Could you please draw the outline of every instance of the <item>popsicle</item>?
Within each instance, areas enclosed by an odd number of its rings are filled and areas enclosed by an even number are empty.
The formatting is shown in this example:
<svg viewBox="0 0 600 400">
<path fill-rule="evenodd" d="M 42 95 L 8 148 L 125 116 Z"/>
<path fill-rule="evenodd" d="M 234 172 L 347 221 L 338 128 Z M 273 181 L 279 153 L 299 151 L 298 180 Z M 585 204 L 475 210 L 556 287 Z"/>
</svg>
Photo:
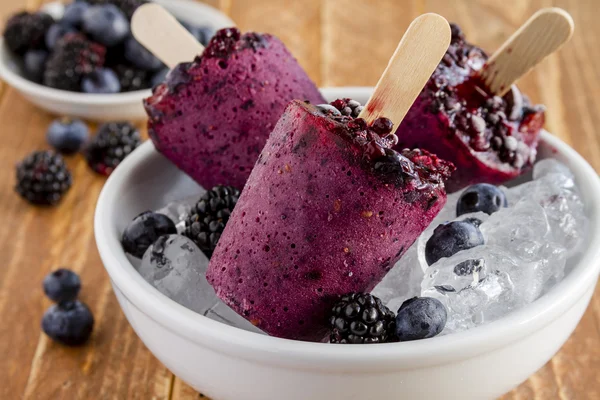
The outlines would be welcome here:
<svg viewBox="0 0 600 400">
<path fill-rule="evenodd" d="M 269 135 L 288 102 L 293 99 L 306 100 L 315 103 L 323 103 L 324 99 L 312 81 L 280 40 L 271 35 L 251 32 L 243 34 L 235 27 L 219 30 L 204 50 L 199 43 L 190 44 L 190 36 L 173 17 L 155 3 L 138 8 L 132 22 L 132 29 L 137 38 L 160 58 L 174 68 L 164 83 L 155 88 L 151 97 L 145 100 L 144 105 L 149 117 L 149 134 L 157 150 L 204 187 L 209 188 L 221 183 L 242 189 Z M 158 22 L 161 27 L 160 33 L 154 28 Z"/>
<path fill-rule="evenodd" d="M 446 20 L 434 14 L 426 14 L 415 20 L 400 43 L 373 96 L 380 106 L 377 115 L 363 110 L 354 100 L 340 99 L 329 104 L 316 106 L 300 101 L 291 101 L 270 136 L 248 180 L 209 264 L 207 279 L 224 302 L 268 334 L 284 338 L 321 341 L 327 334 L 326 314 L 339 296 L 352 292 L 369 292 L 386 274 L 443 207 L 446 197 L 443 183 L 453 170 L 452 165 L 425 151 L 417 150 L 395 151 L 391 148 L 397 139 L 393 133 L 394 125 L 409 108 L 441 58 L 450 41 L 450 29 Z M 411 80 L 392 86 L 406 76 L 411 76 Z"/>
<path fill-rule="evenodd" d="M 441 62 L 397 131 L 399 139 L 396 149 L 418 147 L 432 152 L 442 158 L 455 164 L 457 170 L 447 183 L 447 192 L 453 192 L 471 184 L 484 182 L 499 184 L 516 177 L 529 168 L 535 160 L 539 135 L 545 120 L 544 107 L 531 105 L 512 83 L 571 37 L 573 26 L 570 16 L 563 10 L 552 8 L 539 11 L 489 59 L 483 50 L 466 41 L 463 33 L 458 26 L 452 25 L 452 42 Z"/>
</svg>

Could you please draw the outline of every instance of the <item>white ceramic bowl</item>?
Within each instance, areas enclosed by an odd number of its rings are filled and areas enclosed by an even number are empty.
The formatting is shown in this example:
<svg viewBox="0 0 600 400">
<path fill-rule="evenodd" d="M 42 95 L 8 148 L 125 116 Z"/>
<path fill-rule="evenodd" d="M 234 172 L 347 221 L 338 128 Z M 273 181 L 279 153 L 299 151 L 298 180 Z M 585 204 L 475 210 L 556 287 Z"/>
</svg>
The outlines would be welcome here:
<svg viewBox="0 0 600 400">
<path fill-rule="evenodd" d="M 119 120 L 142 120 L 146 118 L 142 103 L 143 99 L 149 97 L 151 93 L 150 89 L 125 93 L 113 94 L 88 94 L 65 91 L 51 88 L 35 83 L 24 78 L 20 61 L 5 47 L 3 39 L 0 39 L 0 77 L 9 85 L 16 89 L 28 100 L 39 107 L 52 113 L 64 116 L 76 117 L 94 121 Z M 153 0 L 162 5 L 178 18 L 184 21 L 201 25 L 208 25 L 218 29 L 225 27 L 234 26 L 233 21 L 216 9 L 207 5 L 189 0 Z M 43 8 L 52 15 L 60 16 L 62 5 L 58 3 L 50 3 Z"/>
<path fill-rule="evenodd" d="M 158 208 L 173 200 L 175 192 L 197 192 L 197 186 L 167 160 L 157 153 L 150 142 L 145 143 L 124 161 L 109 178 L 99 198 L 95 219 L 95 235 L 100 254 L 120 304 L 131 325 L 152 353 L 176 375 L 199 391 L 215 399 L 227 400 L 414 399 L 492 399 L 510 390 L 526 379 L 549 360 L 569 337 L 588 305 L 596 284 L 600 268 L 600 181 L 595 171 L 573 150 L 557 138 L 544 132 L 540 148 L 541 157 L 553 157 L 567 164 L 575 174 L 591 220 L 587 250 L 575 263 L 571 272 L 551 291 L 526 307 L 500 320 L 461 333 L 412 342 L 361 346 L 321 344 L 286 340 L 248 332 L 216 322 L 186 309 L 158 292 L 139 275 L 129 262 L 120 245 L 120 235 L 129 221 L 141 211 Z M 368 88 L 324 89 L 325 98 L 351 97 L 364 102 L 371 92 Z"/>
</svg>

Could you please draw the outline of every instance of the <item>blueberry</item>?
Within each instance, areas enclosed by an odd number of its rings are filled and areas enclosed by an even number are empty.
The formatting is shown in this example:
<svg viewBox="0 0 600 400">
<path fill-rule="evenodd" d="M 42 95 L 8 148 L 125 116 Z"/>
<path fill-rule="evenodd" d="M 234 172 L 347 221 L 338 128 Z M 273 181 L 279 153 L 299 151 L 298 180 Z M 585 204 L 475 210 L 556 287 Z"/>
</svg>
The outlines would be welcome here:
<svg viewBox="0 0 600 400">
<path fill-rule="evenodd" d="M 46 137 L 49 144 L 58 151 L 64 154 L 72 154 L 79 151 L 87 140 L 89 136 L 89 129 L 87 125 L 80 120 L 59 119 L 52 122 L 47 130 Z"/>
<path fill-rule="evenodd" d="M 472 275 L 475 270 L 480 270 L 483 260 L 479 259 L 470 259 L 462 262 L 456 265 L 453 270 L 456 275 L 461 276 L 467 276 Z"/>
<path fill-rule="evenodd" d="M 82 28 L 84 14 L 90 7 L 88 3 L 83 1 L 79 1 L 70 4 L 65 7 L 64 13 L 62 18 L 62 22 L 71 26 L 75 28 Z"/>
<path fill-rule="evenodd" d="M 83 30 L 90 35 L 93 40 L 106 46 L 111 47 L 116 45 L 123 41 L 129 35 L 130 31 L 129 21 L 120 9 L 110 3 L 106 5 L 102 5 L 89 7 L 83 14 Z"/>
<path fill-rule="evenodd" d="M 151 80 L 151 84 L 153 88 L 159 85 L 165 81 L 167 76 L 168 75 L 170 71 L 168 68 L 164 68 L 158 72 L 153 76 Z"/>
<path fill-rule="evenodd" d="M 207 46 L 212 37 L 215 35 L 216 31 L 211 27 L 207 26 L 203 26 L 203 27 L 196 28 L 196 32 L 195 34 L 198 39 L 203 46 Z"/>
<path fill-rule="evenodd" d="M 496 186 L 484 183 L 469 186 L 461 195 L 457 203 L 457 216 L 480 211 L 489 215 L 508 205 L 506 197 L 503 191 Z"/>
<path fill-rule="evenodd" d="M 52 300 L 58 303 L 76 300 L 81 287 L 81 282 L 79 276 L 75 273 L 66 269 L 59 269 L 46 276 L 43 282 L 43 288 L 46 295 Z"/>
<path fill-rule="evenodd" d="M 465 218 L 463 221 L 470 223 L 476 227 L 480 227 L 483 222 L 480 219 L 472 217 L 468 217 L 470 218 Z"/>
<path fill-rule="evenodd" d="M 397 336 L 400 341 L 407 341 L 424 339 L 433 337 L 441 333 L 446 324 L 447 318 L 447 311 L 443 304 L 437 299 L 426 297 L 416 297 L 407 300 L 401 305 L 396 318 L 396 330 Z"/>
<path fill-rule="evenodd" d="M 434 231 L 433 235 L 428 240 L 425 247 L 425 257 L 428 265 L 432 265 L 440 259 L 446 257 L 450 257 L 460 251 L 472 248 L 484 244 L 484 239 L 480 229 L 468 222 L 462 221 L 454 221 L 449 223 L 438 226 Z"/>
<path fill-rule="evenodd" d="M 212 27 L 206 26 L 200 26 L 185 22 L 186 21 L 180 21 L 181 24 L 200 42 L 203 46 L 207 46 L 208 43 L 212 37 L 215 33 L 215 31 Z"/>
<path fill-rule="evenodd" d="M 24 70 L 26 77 L 30 80 L 34 82 L 40 83 L 42 80 L 44 74 L 46 61 L 49 55 L 47 51 L 43 50 L 30 50 L 25 53 L 24 58 Z"/>
<path fill-rule="evenodd" d="M 76 346 L 84 344 L 90 336 L 93 329 L 94 321 L 93 315 L 87 306 L 83 303 L 79 301 L 69 301 L 54 305 L 47 310 L 42 319 L 42 329 L 51 339 L 62 344 L 70 346 Z"/>
<path fill-rule="evenodd" d="M 133 37 L 129 37 L 125 42 L 125 54 L 124 52 L 125 59 L 138 68 L 150 71 L 155 71 L 161 69 L 163 66 L 162 62 L 151 53 Z"/>
<path fill-rule="evenodd" d="M 68 33 L 71 33 L 77 31 L 72 26 L 61 23 L 54 23 L 49 29 L 46 33 L 45 40 L 46 47 L 50 50 L 53 50 L 60 39 Z"/>
<path fill-rule="evenodd" d="M 125 251 L 138 258 L 142 257 L 147 249 L 151 245 L 162 235 L 177 234 L 177 230 L 172 220 L 166 216 L 162 214 L 147 211 L 135 217 L 123 233 L 122 238 L 122 244 Z"/>
<path fill-rule="evenodd" d="M 104 94 L 119 93 L 121 89 L 120 81 L 115 72 L 107 68 L 98 68 L 83 78 L 81 86 L 82 92 L 94 94 Z"/>
</svg>

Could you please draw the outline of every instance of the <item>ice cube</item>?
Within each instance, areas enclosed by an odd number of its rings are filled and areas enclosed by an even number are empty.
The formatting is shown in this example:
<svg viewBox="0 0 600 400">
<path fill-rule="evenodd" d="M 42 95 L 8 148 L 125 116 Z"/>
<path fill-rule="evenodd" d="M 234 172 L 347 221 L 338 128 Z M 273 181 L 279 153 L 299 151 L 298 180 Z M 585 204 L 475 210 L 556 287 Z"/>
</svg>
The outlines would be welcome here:
<svg viewBox="0 0 600 400">
<path fill-rule="evenodd" d="M 543 208 L 537 202 L 524 198 L 518 202 L 514 207 L 504 208 L 491 215 L 485 222 L 480 225 L 480 229 L 484 236 L 486 244 L 493 245 L 507 249 L 513 254 L 525 260 L 534 260 L 539 258 L 538 250 L 551 235 L 548 221 Z"/>
<path fill-rule="evenodd" d="M 167 297 L 192 310 L 202 314 L 213 306 L 216 300 L 213 289 L 206 280 L 205 275 L 209 260 L 188 237 L 177 235 L 161 236 L 144 254 L 139 271 L 142 277 Z"/>
<path fill-rule="evenodd" d="M 422 295 L 437 298 L 445 305 L 448 311 L 448 320 L 444 333 L 461 331 L 497 318 L 512 310 L 520 301 L 521 290 L 517 291 L 510 275 L 517 268 L 523 268 L 523 273 L 529 270 L 527 266 L 519 266 L 519 262 L 501 249 L 490 246 L 480 246 L 461 252 L 451 257 L 441 259 L 427 269 L 422 285 Z M 467 263 L 472 268 L 456 268 Z"/>
<path fill-rule="evenodd" d="M 557 174 L 565 178 L 565 180 L 570 181 L 570 186 L 574 187 L 573 175 L 569 168 L 565 165 L 555 159 L 544 159 L 539 161 L 534 165 L 533 172 L 533 180 L 538 180 L 546 176 L 551 175 Z"/>
<path fill-rule="evenodd" d="M 508 196 L 511 204 L 515 204 L 521 200 L 527 199 L 537 203 L 543 208 L 552 232 L 553 241 L 561 244 L 569 251 L 569 255 L 576 253 L 584 242 L 583 238 L 586 231 L 588 221 L 585 215 L 585 209 L 572 174 L 566 166 L 555 160 L 548 159 L 539 161 L 535 166 L 533 174 L 534 180 L 519 186 L 509 189 Z"/>
<path fill-rule="evenodd" d="M 415 242 L 406 252 L 385 277 L 375 288 L 371 293 L 380 298 L 392 311 L 396 312 L 402 303 L 408 299 L 419 295 L 421 290 L 421 284 L 424 274 L 417 257 L 417 243 Z"/>
<path fill-rule="evenodd" d="M 445 207 L 417 241 L 416 258 L 425 271 L 420 295 L 438 298 L 448 309 L 448 321 L 444 334 L 462 330 L 497 319 L 533 301 L 546 292 L 564 277 L 568 258 L 579 252 L 583 244 L 588 221 L 585 215 L 585 209 L 573 176 L 566 166 L 555 160 L 543 160 L 534 165 L 533 180 L 504 189 L 510 205 L 489 216 L 482 213 L 455 218 L 455 207 L 460 193 L 451 195 Z M 480 228 L 485 238 L 485 244 L 442 259 L 429 267 L 425 261 L 424 248 L 437 225 L 450 221 L 475 217 L 481 221 Z M 404 271 L 405 275 L 397 274 L 396 279 L 406 279 L 408 272 Z M 401 285 L 388 285 L 392 289 Z"/>
<path fill-rule="evenodd" d="M 156 243 L 147 250 L 143 257 L 139 270 L 142 277 L 167 297 L 188 308 L 211 319 L 243 329 L 255 332 L 262 332 L 248 321 L 224 304 L 216 295 L 213 288 L 206 279 L 205 275 L 209 260 L 188 237 L 177 235 L 170 235 L 159 238 Z"/>
<path fill-rule="evenodd" d="M 206 190 L 202 189 L 197 195 L 189 196 L 180 200 L 174 201 L 166 205 L 160 209 L 155 211 L 158 213 L 164 214 L 173 220 L 176 226 L 179 233 L 182 233 L 185 228 L 185 220 L 190 213 L 191 209 Z"/>
</svg>

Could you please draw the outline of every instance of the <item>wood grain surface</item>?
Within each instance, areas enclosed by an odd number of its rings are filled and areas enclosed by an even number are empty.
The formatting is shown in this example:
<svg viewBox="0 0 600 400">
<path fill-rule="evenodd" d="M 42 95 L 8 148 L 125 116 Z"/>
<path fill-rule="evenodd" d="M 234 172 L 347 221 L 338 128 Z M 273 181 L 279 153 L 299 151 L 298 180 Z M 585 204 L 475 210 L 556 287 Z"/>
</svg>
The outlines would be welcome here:
<svg viewBox="0 0 600 400">
<path fill-rule="evenodd" d="M 0 84 L 0 216 L 0 253 L 3 261 L 0 270 L 0 374 L 0 399 L 162 399 L 188 400 L 202 397 L 176 378 L 150 354 L 129 326 L 116 301 L 96 250 L 92 228 L 92 218 L 96 200 L 104 180 L 90 171 L 79 155 L 67 159 L 74 176 L 74 186 L 60 205 L 54 208 L 35 208 L 22 201 L 14 192 L 14 164 L 31 151 L 47 148 L 43 133 L 53 117 L 29 104 L 13 90 Z M 243 30 L 266 31 L 279 36 L 320 86 L 372 85 L 376 83 L 399 39 L 412 19 L 423 12 L 436 12 L 461 25 L 471 40 L 492 51 L 538 8 L 552 5 L 565 8 L 573 15 L 577 30 L 570 43 L 521 80 L 520 87 L 535 101 L 548 106 L 547 128 L 569 143 L 600 172 L 600 77 L 600 25 L 597 20 L 599 3 L 594 0 L 342 0 L 213 0 L 208 2 L 230 15 Z M 534 375 L 502 399 L 600 399 L 600 289 L 597 289 L 591 304 L 574 334 L 556 356 Z M 40 331 L 40 317 L 50 304 L 41 291 L 41 281 L 48 272 L 63 265 L 81 274 L 84 285 L 81 297 L 95 313 L 96 327 L 90 343 L 83 348 L 69 349 L 50 342 Z M 1 0 L 0 19 L 22 8 L 36 9 L 43 0 Z"/>
</svg>

